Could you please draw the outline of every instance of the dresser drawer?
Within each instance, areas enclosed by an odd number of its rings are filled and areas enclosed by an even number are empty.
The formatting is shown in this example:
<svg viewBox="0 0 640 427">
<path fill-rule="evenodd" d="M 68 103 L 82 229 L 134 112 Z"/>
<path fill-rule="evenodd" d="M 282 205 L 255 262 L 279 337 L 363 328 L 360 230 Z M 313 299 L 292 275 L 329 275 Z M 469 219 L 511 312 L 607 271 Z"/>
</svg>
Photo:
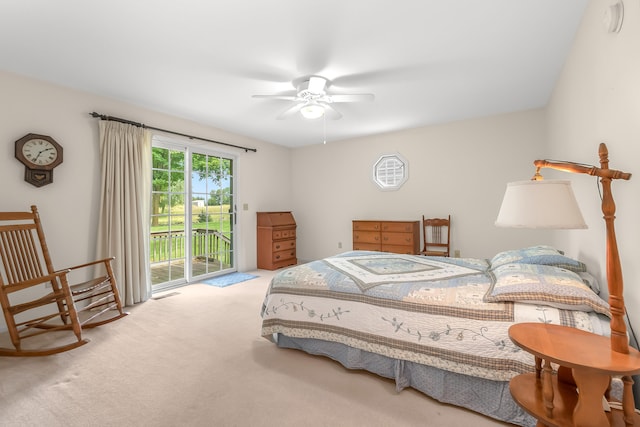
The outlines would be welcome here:
<svg viewBox="0 0 640 427">
<path fill-rule="evenodd" d="M 296 235 L 296 231 L 293 227 L 292 229 L 281 229 L 273 230 L 272 234 L 272 238 L 275 240 L 280 239 L 287 239 L 294 238 Z"/>
<path fill-rule="evenodd" d="M 382 232 L 397 232 L 412 233 L 415 227 L 415 223 L 409 222 L 381 222 L 381 228 Z"/>
<path fill-rule="evenodd" d="M 273 253 L 272 259 L 273 263 L 277 263 L 295 259 L 296 257 L 296 253 L 295 249 L 291 249 L 287 250 L 279 251 Z"/>
<path fill-rule="evenodd" d="M 386 232 L 382 231 L 382 244 L 397 245 L 408 245 L 412 247 L 414 243 L 414 235 L 410 233 L 402 233 Z"/>
<path fill-rule="evenodd" d="M 378 221 L 359 221 L 355 220 L 357 221 L 353 221 L 353 231 L 378 231 L 378 233 L 381 229 L 381 223 Z"/>
<path fill-rule="evenodd" d="M 386 252 L 390 252 L 400 254 L 409 254 L 414 255 L 415 253 L 414 249 L 410 246 L 404 245 L 394 245 L 382 244 L 381 247 L 381 251 Z"/>
<path fill-rule="evenodd" d="M 370 243 L 358 243 L 354 242 L 353 245 L 353 250 L 372 251 L 379 251 L 381 250 L 381 246 L 378 242 L 378 244 Z"/>
<path fill-rule="evenodd" d="M 276 241 L 272 243 L 272 251 L 275 252 L 290 249 L 295 249 L 296 247 L 296 241 L 294 238 L 293 240 L 289 239 L 291 240 L 284 240 Z"/>
<path fill-rule="evenodd" d="M 354 244 L 357 243 L 374 243 L 381 244 L 381 236 L 380 232 L 370 231 L 353 231 L 353 240 Z"/>
</svg>

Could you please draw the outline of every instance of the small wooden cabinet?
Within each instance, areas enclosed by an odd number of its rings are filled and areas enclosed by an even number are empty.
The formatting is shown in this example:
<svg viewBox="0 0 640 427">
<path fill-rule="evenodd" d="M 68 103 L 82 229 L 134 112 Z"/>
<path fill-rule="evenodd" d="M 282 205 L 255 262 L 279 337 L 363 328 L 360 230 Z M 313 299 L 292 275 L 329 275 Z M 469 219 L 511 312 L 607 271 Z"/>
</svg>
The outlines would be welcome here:
<svg viewBox="0 0 640 427">
<path fill-rule="evenodd" d="M 353 250 L 365 250 L 389 252 L 407 254 L 419 254 L 420 234 L 420 221 L 394 221 L 372 220 L 353 220 Z"/>
<path fill-rule="evenodd" d="M 257 267 L 260 269 L 273 270 L 288 266 L 297 264 L 296 251 L 296 222 L 291 212 L 257 212 Z"/>
</svg>

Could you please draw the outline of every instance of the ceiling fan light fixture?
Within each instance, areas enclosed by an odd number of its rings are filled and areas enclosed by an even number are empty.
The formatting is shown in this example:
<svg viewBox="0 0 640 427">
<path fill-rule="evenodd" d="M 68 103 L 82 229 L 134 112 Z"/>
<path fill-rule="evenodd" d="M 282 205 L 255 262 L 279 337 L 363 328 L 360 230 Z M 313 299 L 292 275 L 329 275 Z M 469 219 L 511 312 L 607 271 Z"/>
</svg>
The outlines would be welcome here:
<svg viewBox="0 0 640 427">
<path fill-rule="evenodd" d="M 307 119 L 315 119 L 319 118 L 323 116 L 325 112 L 325 110 L 323 106 L 316 103 L 308 103 L 301 108 L 300 111 L 303 117 Z"/>
</svg>

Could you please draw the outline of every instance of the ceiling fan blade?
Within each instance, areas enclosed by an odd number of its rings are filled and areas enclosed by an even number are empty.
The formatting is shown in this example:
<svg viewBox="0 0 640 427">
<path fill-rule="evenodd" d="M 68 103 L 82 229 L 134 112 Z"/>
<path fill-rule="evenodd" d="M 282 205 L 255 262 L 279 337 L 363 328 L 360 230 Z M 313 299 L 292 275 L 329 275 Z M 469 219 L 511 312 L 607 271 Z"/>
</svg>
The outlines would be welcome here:
<svg viewBox="0 0 640 427">
<path fill-rule="evenodd" d="M 324 78 L 317 76 L 311 76 L 309 79 L 308 90 L 312 93 L 316 94 L 323 93 L 326 86 L 327 80 Z"/>
<path fill-rule="evenodd" d="M 297 73 L 301 75 L 316 75 L 325 70 L 330 63 L 335 50 L 335 46 L 332 32 L 327 32 L 326 28 L 327 22 L 335 23 L 337 18 L 331 12 L 332 9 L 320 4 L 316 5 L 318 7 L 309 7 L 308 2 L 296 2 L 296 9 L 301 9 L 294 15 L 298 17 L 305 16 L 309 16 L 309 19 L 300 19 L 293 23 L 296 29 L 294 30 L 298 37 L 293 41 L 294 49 L 294 55 Z M 326 20 L 320 17 L 320 16 L 327 16 Z"/>
<path fill-rule="evenodd" d="M 252 95 L 252 98 L 261 98 L 272 99 L 281 100 L 294 101 L 298 98 L 294 95 Z"/>
<path fill-rule="evenodd" d="M 434 79 L 449 79 L 453 77 L 458 76 L 470 67 L 476 67 L 475 62 L 465 61 L 441 61 L 437 62 L 410 64 L 380 69 L 378 70 L 345 75 L 334 78 L 331 83 L 331 88 L 347 88 L 380 83 L 392 83 L 405 84 L 408 82 L 425 78 Z"/>
<path fill-rule="evenodd" d="M 279 120 L 285 119 L 299 112 L 304 105 L 304 103 L 296 103 L 296 104 L 286 110 L 278 115 L 276 118 Z"/>
<path fill-rule="evenodd" d="M 339 94 L 337 95 L 331 95 L 329 96 L 332 102 L 335 103 L 358 102 L 372 102 L 376 97 L 372 94 Z"/>
<path fill-rule="evenodd" d="M 330 105 L 328 104 L 323 104 L 323 105 L 325 109 L 325 116 L 330 119 L 335 120 L 339 120 L 342 116 L 343 115 Z"/>
<path fill-rule="evenodd" d="M 220 73 L 229 76 L 263 82 L 280 83 L 288 83 L 296 76 L 288 70 L 262 63 L 257 68 L 251 60 L 241 60 L 235 59 L 232 64 L 218 62 L 216 64 L 216 69 Z"/>
</svg>

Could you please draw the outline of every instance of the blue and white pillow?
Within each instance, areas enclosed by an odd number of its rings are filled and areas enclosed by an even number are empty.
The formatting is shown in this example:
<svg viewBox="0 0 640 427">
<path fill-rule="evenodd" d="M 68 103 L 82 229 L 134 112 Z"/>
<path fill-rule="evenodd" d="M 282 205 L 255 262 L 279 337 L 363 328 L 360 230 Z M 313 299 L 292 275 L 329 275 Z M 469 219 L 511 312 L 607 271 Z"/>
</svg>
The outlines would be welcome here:
<svg viewBox="0 0 640 427">
<path fill-rule="evenodd" d="M 493 283 L 483 299 L 487 302 L 497 302 L 508 301 L 549 306 L 566 310 L 591 311 L 610 316 L 609 304 L 603 300 L 585 284 L 578 274 L 572 271 L 552 266 L 531 264 L 506 264 L 492 270 Z"/>
<path fill-rule="evenodd" d="M 581 262 L 565 256 L 560 251 L 550 246 L 540 245 L 514 250 L 510 250 L 498 253 L 489 261 L 492 269 L 498 268 L 503 265 L 516 263 L 527 264 L 537 264 L 553 266 L 570 270 L 576 272 L 583 272 L 587 271 L 585 264 Z"/>
</svg>

